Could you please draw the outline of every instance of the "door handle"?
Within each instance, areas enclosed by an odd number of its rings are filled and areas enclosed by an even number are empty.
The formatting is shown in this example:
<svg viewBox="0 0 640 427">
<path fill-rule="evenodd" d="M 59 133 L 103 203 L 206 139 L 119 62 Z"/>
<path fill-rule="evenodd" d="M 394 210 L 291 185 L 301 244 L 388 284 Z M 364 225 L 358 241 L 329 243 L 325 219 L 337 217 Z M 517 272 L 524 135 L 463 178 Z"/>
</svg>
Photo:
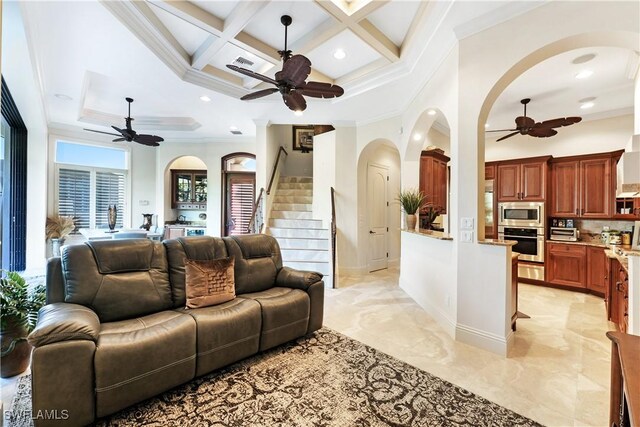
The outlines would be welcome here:
<svg viewBox="0 0 640 427">
<path fill-rule="evenodd" d="M 370 230 L 369 229 L 369 234 L 376 234 L 374 231 Z"/>
</svg>

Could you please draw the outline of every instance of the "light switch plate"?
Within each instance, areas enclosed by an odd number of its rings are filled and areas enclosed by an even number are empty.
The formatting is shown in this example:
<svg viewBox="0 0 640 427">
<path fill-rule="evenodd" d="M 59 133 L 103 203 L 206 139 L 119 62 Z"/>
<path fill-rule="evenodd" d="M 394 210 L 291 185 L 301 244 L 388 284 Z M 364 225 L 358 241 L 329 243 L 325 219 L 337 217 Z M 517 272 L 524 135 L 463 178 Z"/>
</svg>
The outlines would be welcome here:
<svg viewBox="0 0 640 427">
<path fill-rule="evenodd" d="M 149 205 L 149 201 L 147 200 L 139 200 L 139 205 L 142 206 L 147 206 Z"/>
<path fill-rule="evenodd" d="M 461 229 L 466 230 L 473 230 L 474 226 L 474 218 L 470 218 L 466 217 L 468 218 L 461 218 Z"/>
<path fill-rule="evenodd" d="M 462 231 L 461 234 L 461 241 L 463 242 L 472 243 L 473 241 L 473 231 Z"/>
</svg>

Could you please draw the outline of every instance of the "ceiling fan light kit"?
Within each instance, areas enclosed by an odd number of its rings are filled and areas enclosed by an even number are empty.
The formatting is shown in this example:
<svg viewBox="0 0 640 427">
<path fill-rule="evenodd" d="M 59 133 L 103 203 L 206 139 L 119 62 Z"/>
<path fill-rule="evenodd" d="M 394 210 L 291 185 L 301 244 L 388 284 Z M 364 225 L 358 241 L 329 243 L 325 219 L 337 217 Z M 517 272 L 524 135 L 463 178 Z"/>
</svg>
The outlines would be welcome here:
<svg viewBox="0 0 640 427">
<path fill-rule="evenodd" d="M 278 51 L 283 61 L 282 70 L 277 72 L 274 79 L 244 68 L 231 64 L 226 65 L 229 69 L 252 78 L 274 85 L 276 87 L 264 89 L 242 96 L 240 100 L 250 100 L 260 98 L 278 92 L 282 95 L 285 105 L 294 112 L 304 111 L 307 105 L 304 96 L 319 98 L 329 98 L 340 97 L 344 92 L 342 87 L 328 83 L 311 81 L 305 82 L 311 71 L 311 60 L 300 54 L 292 55 L 292 51 L 287 49 L 288 26 L 292 24 L 292 18 L 285 14 L 280 19 L 285 28 L 285 41 L 283 50 Z"/>
<path fill-rule="evenodd" d="M 121 142 L 125 141 L 130 142 L 135 142 L 143 145 L 152 146 L 160 146 L 159 142 L 165 141 L 163 138 L 155 135 L 143 134 L 139 134 L 132 129 L 131 123 L 134 119 L 130 116 L 131 110 L 131 104 L 134 100 L 128 97 L 124 99 L 128 102 L 128 116 L 125 118 L 126 126 L 123 130 L 115 126 L 110 126 L 115 130 L 120 133 L 118 134 L 90 129 L 83 129 L 92 132 L 115 136 L 119 137 L 111 141 L 114 142 Z"/>
<path fill-rule="evenodd" d="M 509 138 L 518 134 L 541 138 L 545 138 L 553 136 L 559 133 L 553 128 L 557 128 L 567 126 L 580 122 L 583 118 L 579 117 L 573 117 L 559 118 L 548 120 L 541 122 L 536 122 L 531 118 L 527 116 L 527 105 L 532 99 L 526 98 L 520 101 L 524 108 L 524 112 L 523 116 L 519 116 L 515 118 L 516 128 L 514 129 L 490 130 L 485 132 L 512 132 L 496 140 L 498 142 Z"/>
</svg>

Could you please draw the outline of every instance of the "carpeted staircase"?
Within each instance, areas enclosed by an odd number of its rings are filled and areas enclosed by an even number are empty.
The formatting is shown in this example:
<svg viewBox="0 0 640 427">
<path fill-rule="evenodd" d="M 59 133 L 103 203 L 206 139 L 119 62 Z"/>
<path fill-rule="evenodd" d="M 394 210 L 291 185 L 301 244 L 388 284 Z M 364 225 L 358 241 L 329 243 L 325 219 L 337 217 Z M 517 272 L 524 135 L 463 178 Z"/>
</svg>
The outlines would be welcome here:
<svg viewBox="0 0 640 427">
<path fill-rule="evenodd" d="M 267 233 L 275 237 L 280 245 L 284 265 L 293 268 L 304 270 L 316 271 L 324 275 L 325 286 L 332 287 L 332 282 L 330 260 L 330 233 L 328 229 L 323 227 L 322 220 L 314 219 L 312 211 L 313 189 L 312 177 L 306 177 L 282 176 L 279 180 L 271 210 Z"/>
</svg>

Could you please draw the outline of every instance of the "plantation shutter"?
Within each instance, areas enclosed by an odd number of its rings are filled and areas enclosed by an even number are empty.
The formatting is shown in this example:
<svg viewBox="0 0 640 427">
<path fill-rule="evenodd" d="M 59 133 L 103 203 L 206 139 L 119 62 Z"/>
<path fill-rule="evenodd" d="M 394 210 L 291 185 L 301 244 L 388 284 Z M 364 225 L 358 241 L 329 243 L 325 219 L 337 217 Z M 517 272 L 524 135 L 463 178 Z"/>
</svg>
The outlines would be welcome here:
<svg viewBox="0 0 640 427">
<path fill-rule="evenodd" d="M 117 209 L 117 215 L 116 228 L 123 228 L 123 220 L 125 209 L 125 177 L 123 173 L 106 172 L 96 171 L 96 187 L 95 228 L 108 228 L 108 209 L 109 205 L 116 205 Z"/>
<path fill-rule="evenodd" d="M 229 177 L 230 211 L 230 215 L 233 222 L 234 226 L 229 229 L 229 235 L 248 234 L 248 228 L 252 213 L 255 199 L 255 179 L 253 175 L 249 177 L 241 177 L 237 176 Z"/>
<path fill-rule="evenodd" d="M 58 214 L 62 216 L 69 216 L 74 217 L 76 228 L 90 228 L 90 213 L 91 175 L 90 171 L 62 168 L 59 169 L 58 192 Z"/>
</svg>

